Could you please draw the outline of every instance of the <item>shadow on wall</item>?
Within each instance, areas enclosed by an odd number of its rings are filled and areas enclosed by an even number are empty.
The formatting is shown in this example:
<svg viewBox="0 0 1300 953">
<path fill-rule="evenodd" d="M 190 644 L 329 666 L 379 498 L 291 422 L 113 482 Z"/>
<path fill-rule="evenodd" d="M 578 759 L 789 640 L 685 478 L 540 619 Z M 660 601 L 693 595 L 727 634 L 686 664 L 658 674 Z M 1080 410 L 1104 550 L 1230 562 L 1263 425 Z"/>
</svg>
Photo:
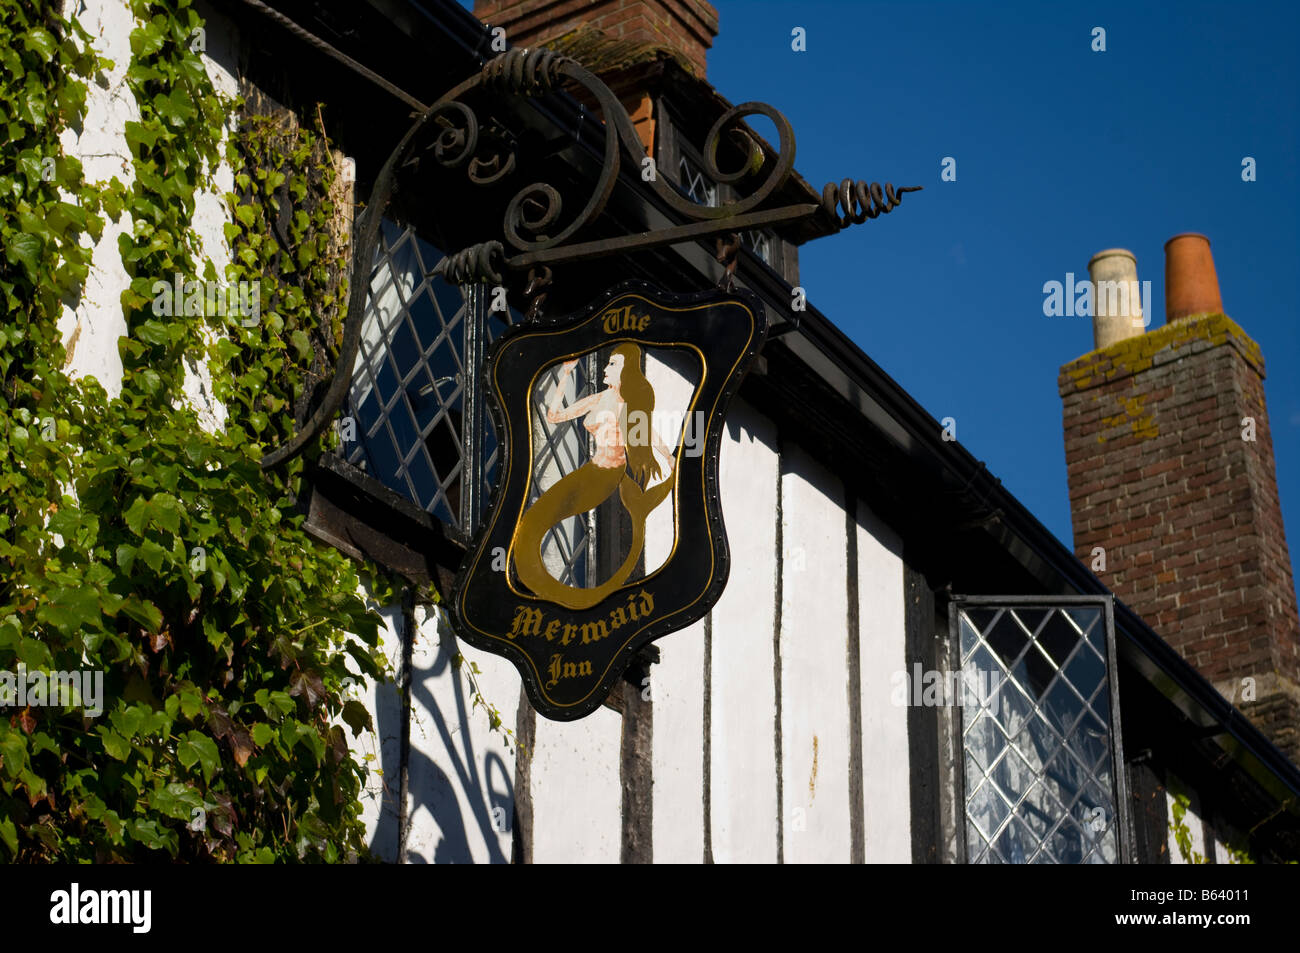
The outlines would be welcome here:
<svg viewBox="0 0 1300 953">
<path fill-rule="evenodd" d="M 379 817 L 369 848 L 374 856 L 386 862 L 394 862 L 398 855 L 399 815 L 398 808 L 401 742 L 400 726 L 402 714 L 401 698 L 395 682 L 387 681 L 376 685 L 375 718 L 380 746 L 381 771 L 381 801 Z M 394 625 L 401 626 L 401 614 L 397 611 Z"/>
<path fill-rule="evenodd" d="M 397 812 L 387 809 L 382 813 L 371 846 L 377 855 L 393 861 L 399 854 L 399 838 L 405 841 L 400 848 L 405 863 L 472 863 L 483 859 L 498 864 L 511 860 L 500 846 L 515 824 L 513 770 L 495 750 L 477 755 L 470 709 L 466 699 L 466 680 L 452 663 L 461 650 L 444 612 L 437 611 L 437 643 L 430 666 L 421 668 L 419 646 L 414 647 L 411 677 L 411 741 L 407 764 L 408 791 L 405 835 L 402 839 Z M 380 737 L 401 736 L 401 705 L 381 703 L 378 707 Z M 400 745 L 385 747 L 384 772 L 395 790 L 401 776 Z M 414 625 L 405 628 L 404 638 L 416 636 L 419 630 Z M 475 852 L 470 839 L 484 846 Z M 417 848 L 431 844 L 431 851 Z"/>
</svg>

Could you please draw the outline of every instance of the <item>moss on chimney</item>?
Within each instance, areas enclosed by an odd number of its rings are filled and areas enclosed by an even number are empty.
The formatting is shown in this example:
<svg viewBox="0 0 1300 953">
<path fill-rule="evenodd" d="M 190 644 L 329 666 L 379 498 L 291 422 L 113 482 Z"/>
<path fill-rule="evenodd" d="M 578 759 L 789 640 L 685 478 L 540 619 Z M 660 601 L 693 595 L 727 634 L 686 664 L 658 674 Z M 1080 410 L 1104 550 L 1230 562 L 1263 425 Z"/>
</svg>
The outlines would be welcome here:
<svg viewBox="0 0 1300 953">
<path fill-rule="evenodd" d="M 1264 377 L 1264 361 L 1260 347 L 1245 331 L 1224 313 L 1218 312 L 1184 318 L 1149 332 L 1088 353 L 1062 367 L 1059 382 L 1062 395 L 1068 392 L 1086 390 L 1106 382 L 1137 374 L 1157 364 L 1176 359 L 1178 351 L 1190 347 L 1192 353 L 1228 344 L 1235 348 Z"/>
</svg>

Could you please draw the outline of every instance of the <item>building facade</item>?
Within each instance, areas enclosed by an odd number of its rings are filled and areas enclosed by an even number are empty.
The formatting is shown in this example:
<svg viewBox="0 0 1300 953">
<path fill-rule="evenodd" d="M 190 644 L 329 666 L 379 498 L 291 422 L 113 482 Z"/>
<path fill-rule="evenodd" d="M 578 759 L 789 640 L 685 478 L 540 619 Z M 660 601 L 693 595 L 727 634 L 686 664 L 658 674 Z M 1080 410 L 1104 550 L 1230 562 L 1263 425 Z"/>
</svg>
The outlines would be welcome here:
<svg viewBox="0 0 1300 953">
<path fill-rule="evenodd" d="M 432 147 L 399 174 L 372 261 L 354 262 L 352 281 L 368 284 L 358 352 L 341 406 L 338 449 L 313 461 L 301 504 L 316 539 L 387 567 L 406 581 L 399 601 L 382 608 L 396 681 L 366 691 L 376 730 L 352 743 L 374 766 L 366 809 L 375 855 L 394 862 L 732 862 L 1105 863 L 1300 858 L 1300 779 L 1292 739 L 1265 714 L 1234 708 L 1225 684 L 1272 663 L 1277 673 L 1259 695 L 1293 705 L 1296 621 L 1291 580 L 1266 574 L 1204 616 L 1170 613 L 1168 591 L 1134 583 L 1153 543 L 1137 531 L 1116 544 L 1114 526 L 1139 526 L 1137 512 L 1072 483 L 1077 554 L 1062 546 L 995 478 L 813 305 L 799 300 L 798 247 L 851 225 L 887 233 L 889 218 L 869 216 L 871 189 L 828 195 L 791 173 L 767 203 L 817 206 L 807 217 L 744 229 L 730 270 L 712 235 L 616 256 L 558 263 L 541 300 L 520 274 L 504 280 L 506 308 L 495 307 L 492 283 L 449 283 L 455 254 L 499 237 L 521 188 L 540 181 L 580 209 L 606 169 L 601 111 L 580 88 L 472 93 L 483 147 L 466 172 L 438 167 Z M 490 508 L 500 453 L 481 370 L 490 342 L 536 307 L 553 316 L 577 311 L 615 282 L 636 278 L 679 294 L 715 287 L 727 274 L 762 300 L 773 330 L 727 417 L 720 453 L 720 491 L 732 564 L 724 595 L 703 619 L 644 650 L 600 709 L 580 721 L 550 721 L 532 710 L 513 665 L 462 643 L 444 607 L 474 532 Z M 636 3 L 487 2 L 472 15 L 452 2 L 285 0 L 263 3 L 206 3 L 209 73 L 265 108 L 303 116 L 321 104 L 332 140 L 355 168 L 354 204 L 363 201 L 413 117 L 509 48 L 544 44 L 584 65 L 619 99 L 656 171 L 696 204 L 723 207 L 743 196 L 743 183 L 710 174 L 709 129 L 732 108 L 705 80 L 705 53 L 718 29 L 717 12 L 700 0 L 642 0 Z M 554 368 L 541 381 L 533 417 L 534 477 L 543 488 L 591 458 L 596 446 L 578 421 L 550 424 L 544 403 L 558 387 L 571 401 L 597 385 L 602 361 L 588 361 L 566 382 Z M 614 507 L 559 523 L 542 550 L 551 574 L 574 585 L 588 585 L 618 559 L 629 531 Z M 608 240 L 681 226 L 683 219 L 626 159 L 586 236 Z M 1099 419 L 1113 429 L 1130 423 L 1092 405 L 1092 387 L 1117 388 L 1097 351 L 1062 370 L 1072 480 Z M 1244 471 L 1262 546 L 1286 564 L 1271 461 L 1224 442 L 1224 479 Z M 1264 417 L 1247 338 L 1217 324 L 1206 333 L 1238 398 L 1222 415 Z M 686 368 L 652 354 L 643 369 L 666 408 L 683 403 L 694 382 Z M 1154 557 L 1185 593 L 1216 585 L 1236 571 L 1188 577 L 1177 556 L 1198 551 L 1195 534 Z M 649 521 L 641 574 L 655 570 L 675 545 L 671 520 Z M 130 33 L 122 2 L 87 3 L 107 37 Z M 1094 543 L 1133 563 L 1113 577 L 1090 570 Z M 121 126 L 107 103 L 92 103 L 91 126 Z M 1250 656 L 1216 655 L 1214 640 L 1250 644 Z M 224 211 L 199 209 L 217 236 Z M 693 436 L 683 428 L 660 435 L 673 446 Z M 759 177 L 779 151 L 765 143 Z"/>
</svg>

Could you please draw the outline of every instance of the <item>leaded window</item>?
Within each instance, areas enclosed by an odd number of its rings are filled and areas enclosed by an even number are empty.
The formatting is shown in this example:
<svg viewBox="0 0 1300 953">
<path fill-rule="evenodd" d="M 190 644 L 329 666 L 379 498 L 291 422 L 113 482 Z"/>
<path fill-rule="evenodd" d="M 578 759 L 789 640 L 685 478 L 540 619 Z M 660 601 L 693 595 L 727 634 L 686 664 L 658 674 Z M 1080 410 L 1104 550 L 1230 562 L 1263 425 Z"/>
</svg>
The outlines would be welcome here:
<svg viewBox="0 0 1300 953">
<path fill-rule="evenodd" d="M 547 419 L 546 410 L 561 376 L 559 364 L 540 374 L 531 399 L 532 428 L 534 448 L 531 483 L 528 504 L 532 504 L 548 488 L 587 462 L 595 450 L 594 439 L 583 426 L 582 417 L 552 424 Z M 594 511 L 580 516 L 569 517 L 552 528 L 543 539 L 542 558 L 550 574 L 565 585 L 584 586 L 591 584 L 595 565 L 598 514 Z M 564 385 L 565 403 L 571 405 L 597 390 L 597 361 L 591 357 L 580 361 Z"/>
<path fill-rule="evenodd" d="M 700 166 L 685 155 L 679 157 L 679 180 L 683 190 L 689 198 L 698 203 L 709 206 L 716 206 L 720 204 L 720 187 L 711 181 Z M 764 229 L 751 229 L 740 232 L 742 244 L 762 260 L 770 264 L 773 260 L 773 235 Z"/>
<path fill-rule="evenodd" d="M 959 650 L 963 690 L 960 715 L 966 860 L 971 863 L 1120 863 L 1124 855 L 1128 829 L 1122 765 L 1115 670 L 1112 603 L 1104 597 L 1018 598 L 963 597 L 953 602 L 951 623 Z"/>
<path fill-rule="evenodd" d="M 356 425 L 356 442 L 342 445 L 345 458 L 453 527 L 460 526 L 463 466 L 465 369 L 462 360 L 467 307 L 460 290 L 439 278 L 426 278 L 443 254 L 409 230 L 385 220 L 370 283 L 370 293 L 349 398 L 349 412 Z"/>
<path fill-rule="evenodd" d="M 458 287 L 430 274 L 444 254 L 410 228 L 385 220 L 370 279 L 370 290 L 347 412 L 355 424 L 355 440 L 341 446 L 345 459 L 422 507 L 464 537 L 472 532 L 492 487 L 499 454 L 495 431 L 486 408 L 468 398 L 483 393 L 481 356 L 494 338 L 522 317 L 515 310 L 492 311 L 492 291 L 481 286 Z M 588 461 L 594 447 L 578 419 L 553 425 L 546 421 L 546 402 L 556 383 L 557 368 L 542 375 L 533 398 L 534 448 L 533 496 Z M 543 544 L 543 556 L 554 576 L 567 584 L 586 585 L 595 545 L 595 513 L 583 518 L 571 518 L 551 529 Z M 585 396 L 596 369 L 594 357 L 579 365 L 567 386 L 577 388 L 570 401 Z M 473 480 L 482 487 L 476 500 L 467 499 L 462 489 Z"/>
<path fill-rule="evenodd" d="M 697 203 L 708 206 L 715 206 L 719 205 L 718 192 L 718 186 L 705 175 L 704 171 L 683 154 L 679 162 L 679 173 L 681 185 L 687 196 Z"/>
<path fill-rule="evenodd" d="M 762 260 L 770 264 L 772 260 L 772 235 L 764 230 L 751 229 L 741 233 L 741 242 Z"/>
</svg>

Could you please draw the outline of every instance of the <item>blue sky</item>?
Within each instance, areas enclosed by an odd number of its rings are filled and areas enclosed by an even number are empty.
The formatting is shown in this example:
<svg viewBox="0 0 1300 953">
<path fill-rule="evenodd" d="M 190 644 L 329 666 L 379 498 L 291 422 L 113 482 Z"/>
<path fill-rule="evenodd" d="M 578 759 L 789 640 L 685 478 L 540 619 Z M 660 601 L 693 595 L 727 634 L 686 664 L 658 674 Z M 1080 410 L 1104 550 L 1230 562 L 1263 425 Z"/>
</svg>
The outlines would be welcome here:
<svg viewBox="0 0 1300 953">
<path fill-rule="evenodd" d="M 733 103 L 759 99 L 783 111 L 795 128 L 798 170 L 816 187 L 845 177 L 926 186 L 895 212 L 802 247 L 799 257 L 807 297 L 937 418 L 955 417 L 958 437 L 1067 547 L 1072 543 L 1057 374 L 1060 366 L 1092 349 L 1090 318 L 1043 316 L 1043 282 L 1086 277 L 1088 259 L 1102 248 L 1125 247 L 1137 254 L 1139 278 L 1152 281 L 1152 328 L 1164 324 L 1164 241 L 1182 231 L 1203 232 L 1211 238 L 1226 313 L 1262 346 L 1267 365 L 1266 389 L 1283 511 L 1294 566 L 1300 541 L 1300 315 L 1295 298 L 1300 258 L 1300 186 L 1297 181 L 1300 4 L 1108 3 L 894 3 L 716 0 L 721 30 L 708 57 L 708 79 Z M 940 181 L 941 160 L 956 158 L 956 182 Z M 1257 181 L 1241 181 L 1242 158 L 1256 158 Z M 807 52 L 791 51 L 791 30 L 806 30 Z M 1106 29 L 1106 52 L 1092 51 L 1092 30 Z"/>
</svg>

